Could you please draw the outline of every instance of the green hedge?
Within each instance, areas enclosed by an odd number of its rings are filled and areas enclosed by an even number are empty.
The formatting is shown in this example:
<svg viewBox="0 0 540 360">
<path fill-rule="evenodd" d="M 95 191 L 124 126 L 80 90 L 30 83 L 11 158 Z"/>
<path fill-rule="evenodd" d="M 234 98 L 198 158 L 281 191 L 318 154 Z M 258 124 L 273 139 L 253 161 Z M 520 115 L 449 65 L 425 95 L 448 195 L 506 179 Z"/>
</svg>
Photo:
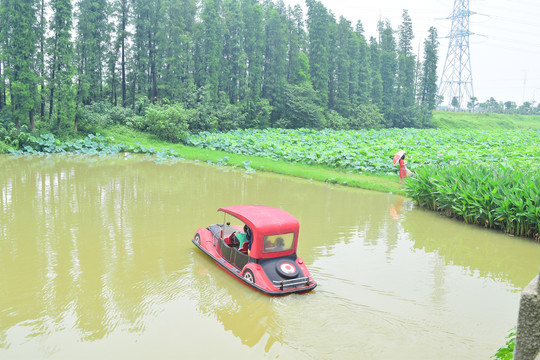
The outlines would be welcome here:
<svg viewBox="0 0 540 360">
<path fill-rule="evenodd" d="M 406 192 L 418 205 L 443 213 L 448 216 L 457 218 L 465 222 L 502 230 L 510 234 L 529 237 L 540 240 L 540 179 L 536 170 L 519 170 L 504 164 L 484 165 L 427 166 L 418 168 L 415 175 L 406 181 Z"/>
</svg>

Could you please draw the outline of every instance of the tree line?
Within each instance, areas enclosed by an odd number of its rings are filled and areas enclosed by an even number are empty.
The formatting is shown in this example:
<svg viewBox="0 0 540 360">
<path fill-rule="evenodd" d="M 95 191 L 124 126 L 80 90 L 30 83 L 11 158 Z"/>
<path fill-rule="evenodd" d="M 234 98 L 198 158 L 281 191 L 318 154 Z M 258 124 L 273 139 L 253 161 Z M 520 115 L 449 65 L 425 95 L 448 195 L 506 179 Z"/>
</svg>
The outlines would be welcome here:
<svg viewBox="0 0 540 360">
<path fill-rule="evenodd" d="M 432 109 L 436 107 L 438 46 L 436 29 L 432 26 L 423 44 L 423 58 L 417 58 L 412 47 L 413 33 L 411 17 L 404 9 L 401 23 L 395 30 L 389 21 L 379 21 L 376 37 L 366 38 L 361 21 L 353 24 L 342 15 L 338 18 L 319 1 L 306 0 L 306 14 L 301 6 L 286 6 L 282 0 L 80 0 L 74 3 L 70 0 L 0 0 L 0 120 L 18 128 L 25 124 L 31 131 L 37 127 L 52 130 L 77 129 L 88 120 L 88 109 L 115 107 L 138 113 L 150 107 L 174 108 L 173 112 L 185 121 L 190 130 L 226 130 L 234 128 L 300 127 L 348 129 L 392 127 L 428 127 Z"/>
<path fill-rule="evenodd" d="M 526 115 L 536 115 L 540 114 L 540 104 L 535 105 L 535 101 L 526 101 L 518 106 L 516 102 L 510 101 L 498 101 L 491 97 L 484 102 L 479 103 L 477 97 L 471 97 L 467 104 L 467 110 L 471 112 L 482 112 L 511 114 Z M 454 106 L 454 101 L 451 106 Z"/>
</svg>

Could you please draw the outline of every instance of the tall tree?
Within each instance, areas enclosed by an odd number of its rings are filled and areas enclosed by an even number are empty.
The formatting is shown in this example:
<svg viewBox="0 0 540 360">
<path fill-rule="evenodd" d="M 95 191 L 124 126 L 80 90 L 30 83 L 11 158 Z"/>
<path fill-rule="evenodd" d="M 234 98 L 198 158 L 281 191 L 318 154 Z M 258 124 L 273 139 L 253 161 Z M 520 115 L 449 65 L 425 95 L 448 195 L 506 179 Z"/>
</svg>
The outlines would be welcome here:
<svg viewBox="0 0 540 360">
<path fill-rule="evenodd" d="M 350 116 L 351 111 L 350 90 L 351 80 L 350 76 L 351 70 L 351 64 L 352 60 L 350 56 L 351 55 L 352 31 L 351 23 L 342 16 L 339 21 L 337 29 L 337 39 L 336 68 L 335 91 L 334 109 L 343 116 L 347 117 Z"/>
<path fill-rule="evenodd" d="M 309 61 L 306 54 L 307 44 L 307 36 L 304 27 L 303 13 L 300 5 L 295 5 L 294 9 L 289 7 L 288 26 L 288 56 L 287 54 L 288 64 L 287 79 L 288 83 L 296 85 L 309 80 Z"/>
<path fill-rule="evenodd" d="M 134 19 L 135 31 L 133 42 L 134 71 L 135 73 L 133 77 L 135 92 L 143 94 L 154 103 L 158 100 L 158 73 L 159 69 L 158 65 L 159 55 L 158 42 L 157 35 L 159 30 L 161 10 L 161 0 L 132 0 L 132 11 Z"/>
<path fill-rule="evenodd" d="M 52 54 L 50 84 L 50 117 L 53 112 L 55 102 L 56 104 L 56 114 L 57 128 L 60 129 L 62 122 L 69 122 L 74 120 L 75 110 L 75 96 L 73 84 L 74 69 L 72 60 L 73 54 L 73 48 L 71 40 L 72 22 L 72 7 L 71 0 L 52 0 L 51 5 L 52 14 L 51 29 Z"/>
<path fill-rule="evenodd" d="M 320 1 L 312 0 L 306 0 L 308 11 L 308 21 L 307 21 L 309 37 L 309 55 L 310 77 L 313 87 L 316 92 L 322 106 L 326 107 L 328 103 L 329 93 L 330 56 L 329 49 L 329 45 L 330 15 L 328 11 Z"/>
<path fill-rule="evenodd" d="M 36 0 L 3 0 L 0 4 L 2 21 L 1 34 L 3 59 L 5 59 L 5 75 L 9 82 L 9 90 L 12 114 L 16 128 L 20 127 L 22 121 L 29 119 L 30 130 L 34 130 L 34 113 L 37 89 L 36 84 L 37 78 L 34 70 L 36 58 L 36 37 L 35 33 L 36 17 Z"/>
<path fill-rule="evenodd" d="M 265 8 L 265 45 L 264 68 L 262 94 L 264 98 L 268 99 L 270 104 L 273 108 L 272 121 L 274 121 L 280 117 L 284 109 L 284 88 L 287 81 L 287 22 L 284 5 L 281 1 L 277 10 L 272 2 Z"/>
<path fill-rule="evenodd" d="M 403 10 L 402 17 L 402 23 L 399 27 L 398 65 L 397 94 L 399 103 L 398 106 L 404 108 L 414 105 L 415 101 L 414 81 L 415 77 L 415 68 L 416 60 L 412 50 L 412 43 L 413 37 L 412 22 L 407 10 Z"/>
<path fill-rule="evenodd" d="M 39 95 L 40 109 L 40 117 L 41 121 L 45 121 L 46 96 L 47 90 L 45 85 L 45 81 L 47 76 L 47 69 L 45 60 L 47 48 L 46 47 L 46 41 L 47 21 L 45 15 L 46 7 L 45 0 L 41 0 L 39 8 L 39 23 L 36 30 L 36 34 L 38 38 L 39 49 L 38 58 L 38 70 L 40 89 L 39 88 L 40 97 Z"/>
<path fill-rule="evenodd" d="M 131 88 L 133 96 L 140 95 L 148 98 L 149 92 L 149 75 L 148 42 L 147 29 L 149 26 L 149 16 L 148 1 L 142 0 L 131 0 L 134 30 L 133 43 L 133 75 Z"/>
<path fill-rule="evenodd" d="M 118 105 L 118 92 L 117 87 L 120 86 L 121 106 L 127 106 L 127 65 L 128 37 L 129 39 L 128 25 L 131 14 L 130 8 L 130 4 L 128 0 L 114 0 L 111 5 L 111 9 L 113 22 L 110 26 L 113 28 L 112 35 L 116 35 L 114 39 L 109 45 L 108 60 L 108 89 L 110 100 L 113 105 Z M 155 4 L 149 0 L 148 5 L 150 7 Z"/>
<path fill-rule="evenodd" d="M 6 103 L 6 89 L 5 91 L 6 86 L 5 77 L 4 66 L 4 62 L 2 54 L 2 45 L 0 42 L 0 111 L 3 109 Z"/>
<path fill-rule="evenodd" d="M 397 64 L 396 43 L 394 36 L 394 32 L 389 22 L 385 21 L 378 24 L 380 43 L 380 71 L 382 82 L 382 110 L 387 120 L 393 123 L 393 114 L 396 101 L 396 91 L 395 87 L 396 83 Z"/>
<path fill-rule="evenodd" d="M 422 73 L 420 77 L 419 95 L 420 99 L 420 104 L 424 107 L 426 107 L 428 111 L 434 110 L 436 106 L 437 86 L 437 74 L 438 52 L 439 41 L 438 40 L 437 31 L 435 27 L 430 27 L 427 37 L 424 42 L 424 56 L 422 68 Z"/>
<path fill-rule="evenodd" d="M 222 83 L 223 91 L 225 91 L 231 104 L 236 104 L 242 99 L 241 94 L 246 94 L 246 55 L 243 48 L 243 18 L 239 0 L 226 0 L 224 3 L 224 14 L 225 28 L 222 65 L 224 81 Z"/>
<path fill-rule="evenodd" d="M 249 120 L 254 121 L 259 110 L 261 95 L 261 87 L 264 59 L 264 52 L 265 46 L 264 42 L 265 36 L 264 34 L 263 11 L 262 7 L 257 0 L 241 0 L 242 11 L 244 22 L 243 36 L 244 40 L 244 50 L 246 54 L 247 70 L 247 75 L 246 80 L 248 93 L 245 95 L 246 103 L 246 109 L 248 114 Z"/>
<path fill-rule="evenodd" d="M 222 16 L 222 0 L 202 0 L 202 7 L 200 15 L 201 19 L 197 40 L 199 44 L 199 52 L 197 61 L 198 69 L 198 86 L 206 88 L 210 95 L 210 98 L 216 101 L 218 97 L 220 73 L 221 73 L 220 64 L 223 51 L 223 25 L 221 20 Z"/>
<path fill-rule="evenodd" d="M 5 87 L 6 89 L 5 74 L 4 67 L 3 44 L 3 35 L 1 29 L 0 31 L 0 111 L 2 110 L 6 103 L 5 101 L 6 97 L 5 95 L 6 93 Z M 0 0 L 0 23 L 5 23 L 3 20 L 3 15 L 4 11 L 2 5 L 2 1 Z"/>
<path fill-rule="evenodd" d="M 370 80 L 371 74 L 371 68 L 370 64 L 371 60 L 370 48 L 364 36 L 362 24 L 358 21 L 354 35 L 358 39 L 359 43 L 359 51 L 358 60 L 359 64 L 358 83 L 358 99 L 359 103 L 364 105 L 369 103 L 371 98 L 370 96 L 371 84 Z"/>
<path fill-rule="evenodd" d="M 128 4 L 128 0 L 120 0 L 120 15 L 119 28 L 118 33 L 121 51 L 121 78 L 122 100 L 122 106 L 126 106 L 127 95 L 126 92 L 126 41 L 128 34 L 127 30 L 129 11 Z"/>
<path fill-rule="evenodd" d="M 195 0 L 162 0 L 162 20 L 163 26 L 159 27 L 158 34 L 158 48 L 160 51 L 160 72 L 158 87 L 162 97 L 165 97 L 172 101 L 189 102 L 189 92 L 193 92 L 193 76 L 192 78 L 193 56 L 192 50 L 193 42 L 193 29 L 195 22 L 195 17 L 197 8 Z"/>
<path fill-rule="evenodd" d="M 86 105 L 102 99 L 103 95 L 104 66 L 105 62 L 106 45 L 109 40 L 111 35 L 109 29 L 107 15 L 110 10 L 107 0 L 79 0 L 78 4 L 77 19 L 77 34 L 75 46 L 75 57 L 77 64 L 77 99 L 81 104 Z"/>
</svg>

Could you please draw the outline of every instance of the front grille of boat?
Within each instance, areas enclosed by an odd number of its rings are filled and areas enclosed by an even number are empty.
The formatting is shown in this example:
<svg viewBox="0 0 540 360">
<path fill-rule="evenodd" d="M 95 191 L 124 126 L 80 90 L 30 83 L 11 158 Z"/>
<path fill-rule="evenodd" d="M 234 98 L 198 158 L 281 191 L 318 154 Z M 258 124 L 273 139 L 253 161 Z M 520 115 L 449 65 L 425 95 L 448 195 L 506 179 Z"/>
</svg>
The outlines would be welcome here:
<svg viewBox="0 0 540 360">
<path fill-rule="evenodd" d="M 302 278 L 298 278 L 286 280 L 275 280 L 273 281 L 274 285 L 280 289 L 281 290 L 283 290 L 287 288 L 296 288 L 302 286 L 309 286 L 313 284 L 314 283 L 312 277 L 300 277 Z"/>
</svg>

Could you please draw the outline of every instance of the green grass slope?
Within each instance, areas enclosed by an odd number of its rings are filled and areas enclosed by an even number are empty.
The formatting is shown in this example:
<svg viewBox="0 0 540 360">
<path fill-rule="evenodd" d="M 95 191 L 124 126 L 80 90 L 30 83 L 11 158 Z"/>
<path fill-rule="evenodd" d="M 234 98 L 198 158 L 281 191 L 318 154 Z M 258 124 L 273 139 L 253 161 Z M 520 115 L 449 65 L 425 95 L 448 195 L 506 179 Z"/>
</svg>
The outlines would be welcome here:
<svg viewBox="0 0 540 360">
<path fill-rule="evenodd" d="M 440 111 L 433 111 L 432 123 L 435 128 L 446 129 L 473 129 L 482 130 L 511 129 L 540 129 L 540 115 L 497 114 L 493 113 L 476 113 L 462 112 Z"/>
</svg>

